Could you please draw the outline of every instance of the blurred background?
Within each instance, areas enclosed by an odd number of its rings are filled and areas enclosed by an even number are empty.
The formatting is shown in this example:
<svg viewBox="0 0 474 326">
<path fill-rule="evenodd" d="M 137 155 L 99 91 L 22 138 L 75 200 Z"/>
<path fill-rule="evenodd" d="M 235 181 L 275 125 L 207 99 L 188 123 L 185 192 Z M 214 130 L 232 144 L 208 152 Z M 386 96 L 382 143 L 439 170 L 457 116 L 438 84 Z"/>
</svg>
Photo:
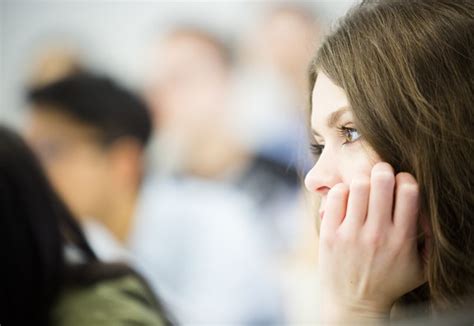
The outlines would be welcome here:
<svg viewBox="0 0 474 326">
<path fill-rule="evenodd" d="M 354 1 L 271 2 L 267 1 L 44 1 L 0 0 L 0 122 L 12 126 L 26 138 L 40 158 L 54 187 L 81 223 L 95 250 L 104 261 L 127 261 L 143 275 L 181 323 L 258 324 L 304 323 L 317 321 L 317 294 L 315 269 L 317 248 L 317 236 L 309 207 L 313 204 L 305 195 L 301 181 L 312 160 L 308 153 L 306 110 L 309 93 L 306 78 L 306 69 L 324 32 L 353 5 Z M 101 100 L 100 94 L 113 97 L 108 82 L 133 93 L 146 107 L 153 130 L 149 138 L 136 140 L 123 120 L 134 122 L 134 117 L 123 112 L 134 108 Z M 91 111 L 75 109 L 79 99 L 69 98 L 56 88 L 46 87 L 71 76 L 83 76 L 74 85 L 87 101 L 79 101 Z M 111 125 L 118 131 L 113 136 L 113 145 L 100 146 L 93 134 L 108 133 Z"/>
</svg>

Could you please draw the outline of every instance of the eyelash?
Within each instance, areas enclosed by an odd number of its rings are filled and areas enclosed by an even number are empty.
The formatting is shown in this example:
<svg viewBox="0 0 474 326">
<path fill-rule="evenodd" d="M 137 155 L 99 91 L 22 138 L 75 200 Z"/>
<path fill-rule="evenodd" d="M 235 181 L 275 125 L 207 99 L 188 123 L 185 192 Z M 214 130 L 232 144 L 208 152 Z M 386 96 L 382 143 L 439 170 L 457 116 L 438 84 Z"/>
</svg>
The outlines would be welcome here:
<svg viewBox="0 0 474 326">
<path fill-rule="evenodd" d="M 354 128 L 343 126 L 338 126 L 337 128 L 338 132 L 345 140 L 346 141 L 342 144 L 345 145 L 350 144 L 356 142 L 361 136 L 359 135 L 356 140 L 350 139 L 349 141 L 348 137 L 351 137 L 351 133 L 355 133 L 354 132 L 358 133 L 358 130 Z M 325 145 L 317 143 L 313 143 L 311 144 L 310 145 L 310 150 L 313 155 L 317 156 L 317 157 L 321 155 L 323 150 L 324 150 Z"/>
<path fill-rule="evenodd" d="M 337 129 L 339 133 L 345 140 L 346 141 L 342 144 L 344 145 L 352 143 L 356 141 L 360 138 L 360 134 L 354 141 L 354 139 L 350 139 L 349 141 L 348 137 L 352 137 L 351 134 L 352 132 L 358 133 L 358 130 L 354 128 L 343 126 L 338 126 Z"/>
<path fill-rule="evenodd" d="M 322 154 L 323 148 L 324 150 L 325 145 L 320 144 L 316 143 L 312 143 L 311 145 L 310 143 L 310 150 L 313 155 L 318 157 Z"/>
</svg>

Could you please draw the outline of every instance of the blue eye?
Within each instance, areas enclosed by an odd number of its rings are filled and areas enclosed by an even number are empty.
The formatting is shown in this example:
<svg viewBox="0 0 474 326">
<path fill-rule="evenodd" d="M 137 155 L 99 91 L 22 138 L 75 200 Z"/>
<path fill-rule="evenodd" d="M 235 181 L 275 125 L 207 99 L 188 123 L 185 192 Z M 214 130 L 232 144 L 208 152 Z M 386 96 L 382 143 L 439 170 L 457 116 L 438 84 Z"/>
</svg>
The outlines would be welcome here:
<svg viewBox="0 0 474 326">
<path fill-rule="evenodd" d="M 344 139 L 345 140 L 344 144 L 347 144 L 352 143 L 358 140 L 361 136 L 357 129 L 348 127 L 340 127 L 338 128 L 340 133 Z"/>
</svg>

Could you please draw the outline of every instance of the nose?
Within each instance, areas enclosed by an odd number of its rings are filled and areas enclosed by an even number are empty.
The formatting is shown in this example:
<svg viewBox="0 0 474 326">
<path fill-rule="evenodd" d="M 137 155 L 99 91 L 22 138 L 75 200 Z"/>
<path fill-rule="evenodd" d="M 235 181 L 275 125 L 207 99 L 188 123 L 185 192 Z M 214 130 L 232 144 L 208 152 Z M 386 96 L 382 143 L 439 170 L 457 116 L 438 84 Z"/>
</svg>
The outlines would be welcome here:
<svg viewBox="0 0 474 326">
<path fill-rule="evenodd" d="M 305 185 L 308 191 L 316 193 L 322 196 L 326 195 L 332 187 L 338 183 L 342 182 L 338 169 L 337 165 L 334 159 L 331 159 L 330 155 L 324 155 L 327 154 L 323 152 L 319 159 L 313 167 L 308 173 L 305 178 Z"/>
</svg>

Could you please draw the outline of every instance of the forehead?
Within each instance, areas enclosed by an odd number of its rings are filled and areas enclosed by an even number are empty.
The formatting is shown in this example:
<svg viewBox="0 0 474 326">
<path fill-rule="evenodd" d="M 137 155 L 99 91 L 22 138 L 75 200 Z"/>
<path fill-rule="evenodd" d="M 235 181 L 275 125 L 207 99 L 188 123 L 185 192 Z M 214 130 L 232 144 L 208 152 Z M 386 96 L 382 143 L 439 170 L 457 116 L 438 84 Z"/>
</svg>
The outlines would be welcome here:
<svg viewBox="0 0 474 326">
<path fill-rule="evenodd" d="M 326 121 L 330 114 L 338 110 L 343 107 L 348 107 L 348 101 L 344 90 L 332 82 L 327 75 L 320 71 L 319 71 L 312 94 L 311 122 L 313 126 L 322 125 L 324 121 Z"/>
<path fill-rule="evenodd" d="M 96 129 L 93 127 L 80 122 L 69 115 L 63 112 L 59 109 L 51 106 L 36 108 L 32 109 L 29 115 L 28 132 L 36 136 L 65 137 L 89 135 L 89 134 L 96 133 Z"/>
<path fill-rule="evenodd" d="M 215 64 L 220 64 L 222 60 L 222 55 L 218 46 L 207 40 L 202 37 L 184 34 L 183 35 L 177 34 L 179 35 L 172 35 L 165 39 L 159 47 L 159 55 L 161 59 L 166 61 L 165 65 L 173 63 L 182 65 L 184 64 L 195 65 L 196 61 L 203 62 L 212 62 Z"/>
</svg>

